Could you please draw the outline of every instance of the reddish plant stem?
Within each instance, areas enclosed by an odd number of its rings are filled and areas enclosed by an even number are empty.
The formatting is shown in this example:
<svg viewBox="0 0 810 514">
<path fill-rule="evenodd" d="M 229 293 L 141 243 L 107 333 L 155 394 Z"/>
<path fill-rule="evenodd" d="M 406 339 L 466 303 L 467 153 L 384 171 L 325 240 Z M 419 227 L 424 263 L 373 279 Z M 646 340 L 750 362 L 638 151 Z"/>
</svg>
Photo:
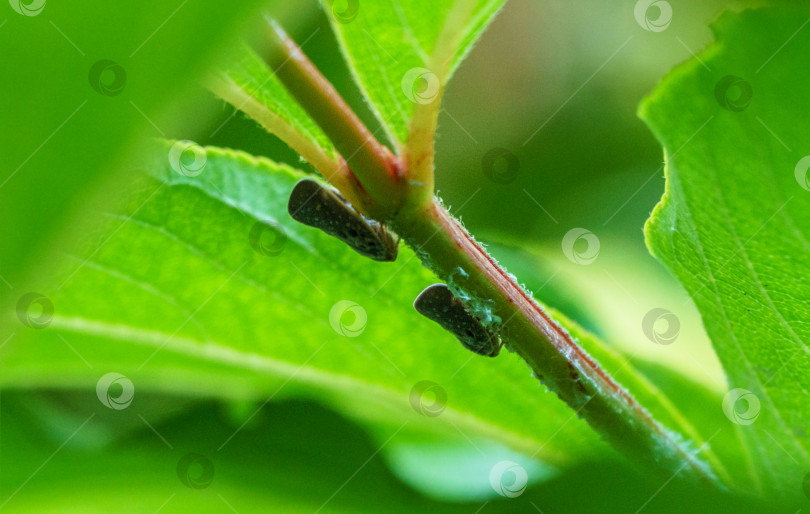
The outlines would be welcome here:
<svg viewBox="0 0 810 514">
<path fill-rule="evenodd" d="M 324 77 L 296 44 L 274 20 L 268 20 L 271 47 L 266 54 L 267 62 L 285 86 L 330 139 L 344 158 L 364 189 L 376 204 L 368 207 L 376 217 L 386 218 L 391 215 L 400 204 L 406 190 L 398 159 L 390 150 L 379 142 L 346 103 L 330 82 Z"/>
<path fill-rule="evenodd" d="M 709 467 L 693 453 L 680 444 L 675 435 L 665 429 L 623 388 L 589 356 L 565 330 L 548 316 L 523 288 L 519 286 L 439 203 L 435 201 L 421 211 L 405 213 L 394 221 L 394 228 L 436 274 L 457 290 L 473 298 L 468 303 L 476 309 L 486 308 L 501 321 L 499 330 L 510 348 L 526 361 L 536 377 L 571 407 L 576 415 L 584 419 L 623 453 L 654 469 L 663 469 L 670 474 L 683 470 L 685 475 L 712 483 L 713 477 Z"/>
<path fill-rule="evenodd" d="M 674 476 L 681 473 L 690 479 L 712 484 L 717 482 L 710 467 L 693 452 L 680 443 L 677 435 L 665 429 L 624 389 L 583 350 L 571 336 L 544 311 L 489 255 L 431 195 L 418 194 L 409 199 L 408 169 L 402 169 L 398 158 L 376 140 L 329 83 L 286 35 L 276 26 L 272 29 L 276 50 L 268 60 L 284 84 L 331 140 L 340 153 L 348 160 L 354 173 L 376 204 L 369 214 L 379 221 L 389 223 L 427 265 L 458 294 L 462 292 L 476 311 L 486 310 L 500 323 L 495 324 L 510 349 L 524 359 L 536 377 L 574 410 L 574 415 L 581 417 L 626 456 L 650 469 L 661 470 Z"/>
</svg>

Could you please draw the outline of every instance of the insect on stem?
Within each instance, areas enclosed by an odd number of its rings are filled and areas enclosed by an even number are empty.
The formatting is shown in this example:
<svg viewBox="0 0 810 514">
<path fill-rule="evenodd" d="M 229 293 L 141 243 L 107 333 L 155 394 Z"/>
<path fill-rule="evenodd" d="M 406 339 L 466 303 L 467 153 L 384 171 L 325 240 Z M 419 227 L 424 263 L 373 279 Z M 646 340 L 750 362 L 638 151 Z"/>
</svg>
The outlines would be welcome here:
<svg viewBox="0 0 810 514">
<path fill-rule="evenodd" d="M 322 185 L 314 179 L 305 178 L 296 183 L 289 199 L 288 210 L 292 218 L 301 223 L 320 229 L 328 234 L 341 240 L 357 252 L 374 260 L 384 262 L 393 262 L 398 254 L 399 238 L 395 236 L 383 225 L 373 220 L 366 219 L 351 206 L 336 190 Z"/>
<path fill-rule="evenodd" d="M 498 334 L 484 326 L 482 322 L 472 315 L 462 301 L 456 297 L 447 285 L 438 283 L 428 287 L 419 294 L 414 303 L 414 308 L 421 314 L 442 326 L 446 330 L 454 334 L 464 347 L 477 354 L 492 357 L 497 356 L 502 345 Z"/>
<path fill-rule="evenodd" d="M 319 71 L 296 44 L 272 18 L 267 17 L 270 49 L 264 52 L 267 63 L 289 91 L 329 138 L 343 157 L 363 188 L 376 204 L 367 207 L 376 218 L 386 219 L 394 213 L 404 197 L 407 181 L 402 177 L 399 159 L 385 146 L 380 143 L 357 116 L 332 85 Z"/>
</svg>

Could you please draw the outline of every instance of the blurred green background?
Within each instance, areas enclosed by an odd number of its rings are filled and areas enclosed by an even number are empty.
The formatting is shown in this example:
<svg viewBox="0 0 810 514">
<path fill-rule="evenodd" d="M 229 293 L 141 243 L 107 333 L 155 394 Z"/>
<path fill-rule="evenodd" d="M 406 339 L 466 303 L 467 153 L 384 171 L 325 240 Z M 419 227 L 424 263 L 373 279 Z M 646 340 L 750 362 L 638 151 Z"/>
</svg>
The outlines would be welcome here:
<svg viewBox="0 0 810 514">
<path fill-rule="evenodd" d="M 710 0 L 673 2 L 673 24 L 663 34 L 641 30 L 633 16 L 633 2 L 511 0 L 450 82 L 441 116 L 437 152 L 437 189 L 449 206 L 465 205 L 461 218 L 470 231 L 493 248 L 535 290 L 543 301 L 559 308 L 610 341 L 643 357 L 677 369 L 718 391 L 725 383 L 695 311 L 675 281 L 647 254 L 641 229 L 663 190 L 662 150 L 635 113 L 639 101 L 667 71 L 712 41 L 708 23 L 723 9 L 739 9 L 763 2 Z M 314 0 L 292 2 L 144 2 L 120 5 L 93 0 L 70 6 L 49 1 L 40 15 L 24 17 L 8 6 L 0 7 L 0 39 L 5 73 L 0 75 L 3 126 L 0 141 L 0 215 L 4 221 L 0 251 L 0 286 L 4 311 L 11 314 L 19 294 L 36 288 L 38 278 L 58 259 L 58 251 L 94 220 L 86 215 L 96 206 L 115 201 L 129 183 L 121 165 L 144 138 L 166 137 L 243 150 L 300 166 L 299 158 L 283 144 L 199 86 L 198 78 L 236 36 L 256 32 L 261 8 L 271 9 L 299 42 L 311 36 L 305 51 L 373 129 L 378 126 L 353 84 L 323 11 Z M 101 512 L 125 501 L 144 510 L 238 512 L 254 504 L 272 505 L 271 511 L 315 511 L 377 448 L 362 429 L 321 406 L 299 399 L 272 403 L 249 426 L 251 438 L 233 446 L 217 466 L 220 489 L 183 489 L 169 497 L 158 486 L 173 479 L 176 460 L 139 420 L 112 418 L 75 438 L 57 459 L 48 457 L 84 419 L 76 414 L 86 394 L 9 388 L 0 401 L 0 510 L 25 511 L 26 498 L 39 497 L 39 511 L 70 512 L 71 497 L 93 497 Z M 606 500 L 618 511 L 637 508 L 652 492 L 629 467 L 616 460 L 585 466 L 533 486 L 515 503 L 480 495 L 462 476 L 435 476 L 425 485 L 407 459 L 393 453 L 370 460 L 324 511 L 357 511 L 366 503 L 388 500 L 393 511 L 485 512 L 528 512 L 603 511 Z M 218 442 L 256 406 L 156 395 L 141 400 L 160 435 L 198 448 Z M 653 305 L 676 311 L 682 322 L 681 344 L 669 347 L 642 345 L 641 318 Z M 598 235 L 602 248 L 597 266 L 572 266 L 561 253 L 562 236 L 578 226 Z M 117 96 L 98 95 L 87 82 L 92 64 L 102 59 L 114 60 L 126 70 L 126 88 Z M 493 183 L 482 170 L 482 158 L 495 147 L 510 150 L 519 160 L 518 178 L 508 184 Z M 476 458 L 464 444 L 435 450 L 450 475 Z M 132 473 L 129 490 L 114 486 L 105 472 L 112 461 L 125 462 Z M 663 492 L 650 509 L 677 511 L 679 489 L 677 485 Z M 448 500 L 439 504 L 423 494 Z M 727 503 L 729 511 L 747 506 Z M 0 332 L 0 346 L 10 336 Z"/>
</svg>

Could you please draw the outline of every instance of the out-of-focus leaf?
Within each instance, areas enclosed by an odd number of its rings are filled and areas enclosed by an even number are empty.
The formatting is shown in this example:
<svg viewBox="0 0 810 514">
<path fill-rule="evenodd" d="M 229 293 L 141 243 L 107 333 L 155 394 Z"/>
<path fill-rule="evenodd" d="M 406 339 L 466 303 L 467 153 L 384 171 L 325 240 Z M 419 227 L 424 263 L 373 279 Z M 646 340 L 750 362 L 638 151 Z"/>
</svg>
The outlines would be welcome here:
<svg viewBox="0 0 810 514">
<path fill-rule="evenodd" d="M 626 464 L 613 460 L 581 465 L 547 483 L 526 489 L 520 496 L 452 503 L 424 498 L 395 479 L 383 463 L 376 444 L 346 420 L 310 402 L 287 401 L 265 406 L 243 430 L 244 435 L 220 450 L 220 441 L 230 436 L 243 423 L 214 402 L 197 402 L 195 407 L 162 419 L 158 411 L 176 403 L 178 398 L 144 394 L 125 410 L 110 410 L 100 404 L 91 390 L 70 390 L 65 393 L 76 400 L 71 411 L 63 413 L 58 431 L 49 429 L 43 419 L 53 417 L 52 409 L 43 409 L 43 397 L 51 391 L 4 391 L 0 414 L 3 420 L 0 432 L 4 441 L 13 440 L 15 444 L 4 444 L 0 480 L 0 509 L 12 513 L 116 512 L 215 513 L 234 511 L 245 514 L 275 511 L 294 513 L 405 512 L 467 513 L 479 510 L 508 514 L 540 509 L 544 512 L 622 512 L 638 510 L 676 514 L 699 505 L 701 511 L 763 512 L 764 506 L 750 500 L 686 489 L 676 482 L 662 489 L 659 484 L 648 484 Z M 430 468 L 413 466 L 419 480 L 430 480 Z M 588 494 L 581 494 L 583 482 L 589 484 Z M 465 471 L 451 468 L 449 472 L 463 476 Z M 188 466 L 190 454 L 199 456 Z M 430 462 L 430 455 L 424 455 L 423 462 Z"/>
<path fill-rule="evenodd" d="M 265 8 L 276 2 L 252 0 L 227 3 L 213 1 L 171 2 L 152 0 L 134 3 L 112 3 L 100 0 L 90 0 L 75 4 L 21 1 L 4 2 L 0 21 L 0 50 L 3 56 L 3 72 L 0 76 L 0 110 L 4 119 L 0 131 L 0 214 L 2 222 L 0 253 L 0 294 L 17 294 L 18 279 L 26 273 L 36 273 L 42 249 L 48 247 L 77 207 L 100 180 L 108 180 L 135 136 L 169 136 L 176 130 L 188 137 L 197 137 L 200 112 L 177 112 L 177 102 L 193 96 L 203 69 L 237 32 L 261 4 Z"/>
<path fill-rule="evenodd" d="M 2 437 L 16 442 L 3 447 L 4 472 L 0 476 L 0 509 L 9 513 L 104 512 L 132 513 L 243 512 L 352 512 L 469 512 L 470 504 L 453 505 L 425 499 L 394 478 L 379 456 L 364 462 L 375 454 L 375 444 L 350 423 L 331 412 L 308 403 L 293 401 L 267 407 L 244 430 L 244 437 L 223 448 L 217 447 L 239 427 L 211 402 L 200 403 L 187 412 L 162 421 L 143 409 L 162 404 L 160 397 L 144 395 L 140 404 L 114 412 L 95 401 L 63 418 L 64 433 L 47 432 L 40 425 L 36 393 L 5 392 L 2 407 Z M 99 447 L 96 436 L 101 433 L 111 436 Z M 322 437 L 326 429 L 331 437 Z"/>
</svg>

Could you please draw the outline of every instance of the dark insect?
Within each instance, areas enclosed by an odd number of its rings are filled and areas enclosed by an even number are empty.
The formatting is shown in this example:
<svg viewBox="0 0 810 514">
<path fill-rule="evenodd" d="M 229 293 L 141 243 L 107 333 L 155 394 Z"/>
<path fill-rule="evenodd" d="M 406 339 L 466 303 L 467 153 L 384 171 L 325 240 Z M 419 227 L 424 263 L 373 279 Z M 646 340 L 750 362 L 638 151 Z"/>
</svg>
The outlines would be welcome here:
<svg viewBox="0 0 810 514">
<path fill-rule="evenodd" d="M 447 285 L 439 283 L 429 286 L 419 294 L 414 303 L 414 308 L 421 314 L 435 322 L 456 336 L 463 346 L 475 353 L 480 355 L 494 357 L 499 353 L 501 346 L 500 336 L 486 328 L 479 320 L 470 313 L 464 303 L 454 295 Z"/>
<path fill-rule="evenodd" d="M 357 252 L 376 261 L 390 262 L 396 260 L 398 253 L 399 239 L 395 236 L 383 225 L 373 220 L 366 219 L 359 213 L 334 189 L 323 185 L 314 179 L 304 178 L 295 184 L 288 203 L 288 211 L 292 218 L 299 222 L 319 229 L 344 242 Z"/>
</svg>

